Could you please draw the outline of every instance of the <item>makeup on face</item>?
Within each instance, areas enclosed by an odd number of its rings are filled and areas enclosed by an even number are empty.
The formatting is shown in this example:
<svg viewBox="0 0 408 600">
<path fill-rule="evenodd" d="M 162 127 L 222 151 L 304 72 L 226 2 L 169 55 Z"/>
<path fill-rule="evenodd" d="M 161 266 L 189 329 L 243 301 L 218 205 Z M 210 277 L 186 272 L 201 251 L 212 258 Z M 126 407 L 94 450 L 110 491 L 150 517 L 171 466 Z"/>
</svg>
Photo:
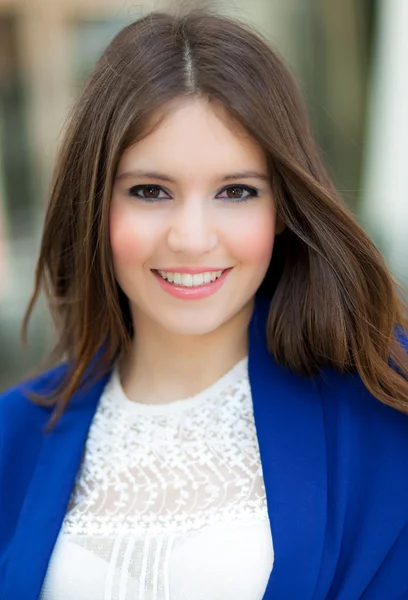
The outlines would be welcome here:
<svg viewBox="0 0 408 600">
<path fill-rule="evenodd" d="M 125 150 L 119 162 L 110 211 L 110 238 L 116 280 L 129 300 L 135 330 L 153 322 L 172 334 L 201 335 L 220 329 L 239 314 L 246 323 L 248 310 L 270 264 L 275 232 L 275 208 L 268 175 L 267 160 L 260 146 L 244 131 L 231 128 L 210 103 L 200 100 L 183 100 L 145 137 Z"/>
<path fill-rule="evenodd" d="M 205 298 L 215 293 L 222 287 L 232 268 L 222 269 L 211 268 L 195 269 L 190 269 L 186 268 L 180 268 L 176 271 L 162 270 L 151 270 L 156 277 L 161 288 L 167 293 L 177 298 L 193 300 Z"/>
</svg>

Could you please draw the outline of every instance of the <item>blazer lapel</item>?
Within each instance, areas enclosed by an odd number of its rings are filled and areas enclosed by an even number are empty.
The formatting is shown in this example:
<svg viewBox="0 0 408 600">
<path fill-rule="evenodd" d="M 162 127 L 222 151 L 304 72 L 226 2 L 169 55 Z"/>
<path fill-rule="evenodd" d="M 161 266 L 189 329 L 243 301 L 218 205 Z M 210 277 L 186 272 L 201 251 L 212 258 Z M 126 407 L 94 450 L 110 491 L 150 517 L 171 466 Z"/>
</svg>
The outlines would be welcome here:
<svg viewBox="0 0 408 600">
<path fill-rule="evenodd" d="M 38 600 L 50 557 L 63 521 L 80 464 L 89 428 L 101 394 L 109 374 L 103 377 L 85 394 L 74 396 L 68 409 L 51 432 L 45 435 L 41 453 L 21 513 L 18 526 L 9 553 L 4 585 L 4 597 L 8 600 Z"/>
<path fill-rule="evenodd" d="M 308 600 L 312 598 L 318 575 L 323 549 L 327 503 L 326 460 L 325 435 L 321 399 L 312 378 L 302 378 L 277 365 L 266 349 L 265 329 L 268 306 L 258 298 L 250 327 L 248 368 L 253 401 L 254 413 L 264 479 L 275 554 L 274 566 L 263 599 Z M 4 584 L 4 597 L 8 600 L 38 600 L 50 557 L 64 518 L 80 464 L 87 436 L 100 396 L 109 376 L 109 372 L 86 393 L 72 399 L 71 405 L 51 433 L 46 434 L 36 469 L 31 482 L 9 554 Z"/>
<path fill-rule="evenodd" d="M 301 377 L 278 365 L 267 350 L 265 330 L 269 303 L 258 298 L 250 327 L 248 368 L 253 401 L 254 415 L 264 479 L 275 557 L 273 569 L 263 599 L 308 600 L 312 598 L 318 577 L 324 543 L 327 506 L 327 490 L 325 433 L 321 398 L 314 378 Z"/>
</svg>

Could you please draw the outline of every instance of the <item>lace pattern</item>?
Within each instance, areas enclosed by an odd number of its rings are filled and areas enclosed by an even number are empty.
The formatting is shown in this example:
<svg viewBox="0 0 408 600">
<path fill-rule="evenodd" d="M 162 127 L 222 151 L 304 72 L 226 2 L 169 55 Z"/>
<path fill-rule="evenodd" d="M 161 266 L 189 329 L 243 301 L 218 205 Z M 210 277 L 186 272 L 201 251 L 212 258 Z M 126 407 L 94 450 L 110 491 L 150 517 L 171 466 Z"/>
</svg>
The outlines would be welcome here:
<svg viewBox="0 0 408 600">
<path fill-rule="evenodd" d="M 61 531 L 51 557 L 40 600 L 185 600 L 261 600 L 272 568 L 274 557 L 247 370 L 245 358 L 214 384 L 196 396 L 164 405 L 149 405 L 132 402 L 125 396 L 116 370 L 105 388 L 90 428 L 81 464 Z"/>
<path fill-rule="evenodd" d="M 139 535 L 190 531 L 218 521 L 238 519 L 267 518 L 266 501 L 252 408 L 252 403 L 248 379 L 246 375 L 247 359 L 244 359 L 214 385 L 192 398 L 164 405 L 146 405 L 134 403 L 125 397 L 116 370 L 105 389 L 90 429 L 84 457 L 63 526 L 64 533 L 94 535 L 133 532 Z"/>
</svg>

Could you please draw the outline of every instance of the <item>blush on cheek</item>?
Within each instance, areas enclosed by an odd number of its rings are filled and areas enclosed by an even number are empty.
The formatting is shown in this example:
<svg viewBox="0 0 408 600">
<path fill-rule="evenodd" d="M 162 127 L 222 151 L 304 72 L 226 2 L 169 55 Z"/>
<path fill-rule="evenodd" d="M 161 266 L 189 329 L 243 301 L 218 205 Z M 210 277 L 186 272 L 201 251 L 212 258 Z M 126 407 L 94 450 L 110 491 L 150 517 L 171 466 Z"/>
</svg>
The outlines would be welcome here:
<svg viewBox="0 0 408 600">
<path fill-rule="evenodd" d="M 258 264 L 268 262 L 269 263 L 272 253 L 275 234 L 274 221 L 271 217 L 259 220 L 253 222 L 249 221 L 244 227 L 235 232 L 236 239 L 239 240 L 239 249 L 236 244 L 236 251 L 242 258 L 242 263 L 254 263 Z"/>
<path fill-rule="evenodd" d="M 146 251 L 146 241 L 142 232 L 142 229 L 122 206 L 112 206 L 110 213 L 110 221 L 109 225 L 110 233 L 110 241 L 114 264 L 120 268 L 127 264 L 131 264 L 140 261 L 142 253 Z"/>
<path fill-rule="evenodd" d="M 262 236 L 252 233 L 247 235 L 245 241 L 245 254 L 247 262 L 258 262 L 269 261 L 272 253 L 274 238 L 272 235 L 266 236 Z"/>
</svg>

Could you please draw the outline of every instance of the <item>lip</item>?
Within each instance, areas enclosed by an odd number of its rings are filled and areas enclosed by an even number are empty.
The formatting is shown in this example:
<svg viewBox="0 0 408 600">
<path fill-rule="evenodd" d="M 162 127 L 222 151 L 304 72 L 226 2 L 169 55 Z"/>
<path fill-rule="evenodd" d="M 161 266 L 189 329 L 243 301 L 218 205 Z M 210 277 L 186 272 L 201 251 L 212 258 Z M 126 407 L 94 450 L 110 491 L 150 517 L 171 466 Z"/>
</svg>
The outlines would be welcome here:
<svg viewBox="0 0 408 600">
<path fill-rule="evenodd" d="M 206 272 L 211 272 L 224 271 L 228 268 L 224 267 L 209 267 L 203 266 L 205 267 L 192 268 L 188 267 L 168 268 L 160 268 L 152 270 L 154 271 L 162 271 L 171 273 L 192 274 L 198 274 Z"/>
<path fill-rule="evenodd" d="M 153 269 L 152 273 L 158 282 L 163 291 L 176 298 L 189 300 L 198 299 L 202 299 L 214 294 L 216 292 L 222 287 L 232 268 L 225 269 L 221 276 L 213 282 L 195 287 L 186 287 L 173 284 L 164 279 Z M 195 270 L 193 273 L 191 271 L 173 271 L 178 272 L 191 273 L 189 274 L 204 272 Z"/>
</svg>

